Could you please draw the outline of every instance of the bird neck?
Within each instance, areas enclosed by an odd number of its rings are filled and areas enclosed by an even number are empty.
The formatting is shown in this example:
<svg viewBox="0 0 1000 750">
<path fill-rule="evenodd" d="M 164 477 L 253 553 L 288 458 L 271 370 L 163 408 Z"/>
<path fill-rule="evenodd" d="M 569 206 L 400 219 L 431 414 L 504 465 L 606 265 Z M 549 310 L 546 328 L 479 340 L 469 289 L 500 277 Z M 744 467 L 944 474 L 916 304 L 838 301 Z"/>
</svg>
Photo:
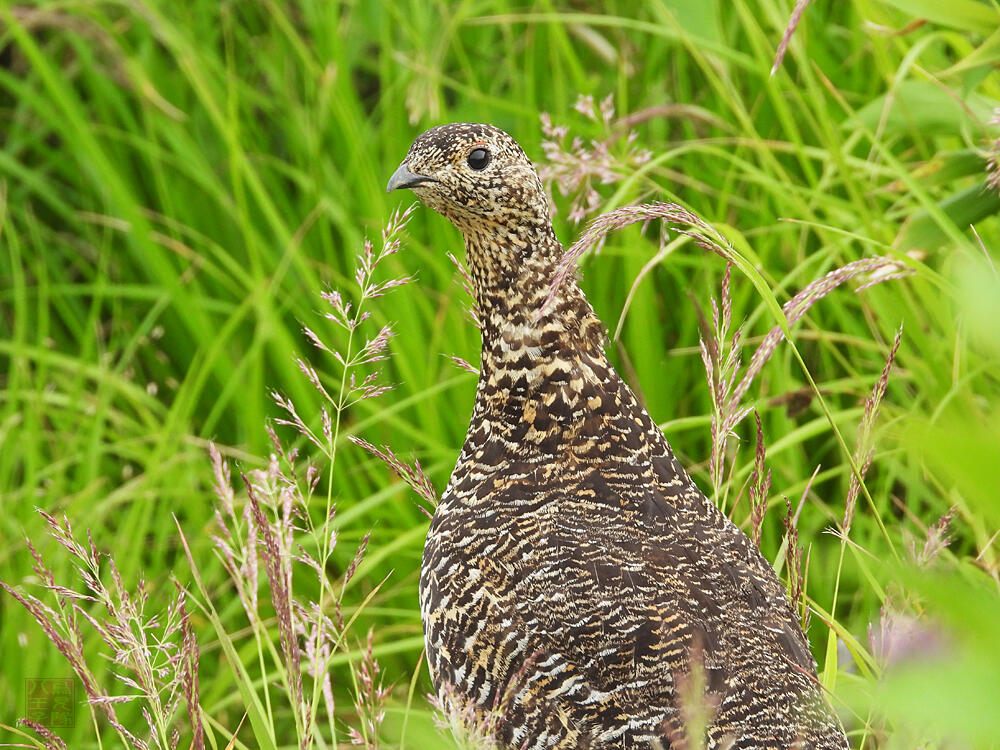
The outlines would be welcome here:
<svg viewBox="0 0 1000 750">
<path fill-rule="evenodd" d="M 522 221 L 508 225 L 498 223 L 480 224 L 463 232 L 470 275 L 482 325 L 484 368 L 500 366 L 510 361 L 512 353 L 523 351 L 533 358 L 567 357 L 578 351 L 603 358 L 604 332 L 603 327 L 576 281 L 574 274 L 569 274 L 554 287 L 563 250 L 546 216 L 546 221 L 533 224 Z"/>
<path fill-rule="evenodd" d="M 553 289 L 563 251 L 548 223 L 529 236 L 498 231 L 465 233 L 467 256 L 482 329 L 482 349 L 480 375 L 473 420 L 461 462 L 453 481 L 473 481 L 462 473 L 475 466 L 488 470 L 472 457 L 483 450 L 525 457 L 544 457 L 571 451 L 584 455 L 598 443 L 599 433 L 606 428 L 605 422 L 595 418 L 595 410 L 619 387 L 620 381 L 604 352 L 605 330 L 571 273 Z"/>
</svg>

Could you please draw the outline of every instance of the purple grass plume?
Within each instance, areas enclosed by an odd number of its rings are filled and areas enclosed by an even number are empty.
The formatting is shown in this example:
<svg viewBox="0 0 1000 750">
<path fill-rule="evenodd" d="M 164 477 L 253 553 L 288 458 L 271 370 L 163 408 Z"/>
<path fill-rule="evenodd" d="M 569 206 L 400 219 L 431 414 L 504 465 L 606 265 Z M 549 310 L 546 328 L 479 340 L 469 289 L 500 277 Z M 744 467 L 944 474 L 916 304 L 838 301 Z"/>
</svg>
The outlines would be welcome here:
<svg viewBox="0 0 1000 750">
<path fill-rule="evenodd" d="M 865 407 L 858 434 L 857 445 L 853 458 L 854 464 L 857 468 L 857 473 L 852 473 L 845 506 L 845 511 L 840 528 L 840 533 L 846 537 L 850 530 L 854 516 L 858 497 L 861 490 L 861 485 L 874 457 L 874 427 L 887 386 L 890 372 L 901 341 L 902 326 L 896 334 L 885 364 L 871 394 L 865 401 Z"/>
<path fill-rule="evenodd" d="M 211 448 L 218 500 L 216 547 L 253 629 L 263 661 L 265 652 L 271 655 L 294 718 L 299 747 L 305 749 L 337 742 L 336 707 L 331 671 L 334 657 L 348 652 L 346 636 L 354 616 L 346 619 L 342 602 L 364 559 L 371 533 L 365 535 L 339 577 L 329 575 L 339 540 L 330 478 L 323 500 L 316 496 L 324 473 L 331 472 L 344 438 L 342 426 L 346 413 L 361 401 L 377 398 L 391 388 L 380 382 L 380 372 L 372 366 L 391 356 L 392 325 L 384 324 L 367 333 L 370 323 L 369 303 L 410 282 L 411 276 L 381 280 L 381 264 L 401 248 L 401 236 L 416 206 L 392 215 L 382 233 L 379 246 L 367 239 L 357 259 L 353 289 L 329 290 L 321 295 L 328 306 L 324 316 L 340 333 L 342 345 L 334 345 L 310 327 L 303 331 L 314 347 L 332 358 L 336 375 L 328 378 L 304 358 L 296 361 L 302 373 L 319 394 L 323 403 L 317 420 L 301 415 L 291 399 L 276 393 L 272 396 L 285 415 L 275 423 L 292 428 L 318 449 L 327 466 L 299 465 L 297 450 L 286 448 L 271 427 L 267 428 L 274 449 L 266 469 L 241 474 L 246 496 L 242 511 L 237 509 L 229 471 L 216 448 Z M 345 727 L 348 741 L 371 748 L 379 747 L 379 731 L 389 690 L 373 682 L 380 668 L 374 654 L 374 634 L 369 632 L 367 648 L 359 665 L 351 660 L 359 725 Z M 277 653 L 261 647 L 270 625 L 257 599 L 262 565 L 281 647 Z M 433 488 L 418 464 L 411 470 L 389 451 L 381 455 L 394 460 L 396 469 L 426 496 L 434 497 Z M 371 444 L 352 436 L 364 448 Z"/>
<path fill-rule="evenodd" d="M 760 548 L 763 521 L 767 508 L 767 500 L 771 482 L 771 470 L 765 468 L 766 449 L 760 415 L 754 410 L 756 426 L 756 448 L 754 464 L 750 477 L 749 484 L 750 514 L 750 536 L 753 542 Z"/>
<path fill-rule="evenodd" d="M 782 64 L 792 37 L 797 29 L 804 13 L 807 7 L 813 0 L 797 0 L 796 4 L 793 10 L 776 51 L 775 59 L 770 72 L 771 77 L 775 74 Z"/>
<path fill-rule="evenodd" d="M 596 105 L 592 96 L 582 94 L 577 100 L 574 109 L 602 130 L 602 138 L 586 140 L 576 135 L 569 141 L 569 128 L 562 125 L 554 125 L 549 114 L 543 113 L 540 117 L 543 135 L 542 148 L 546 160 L 539 165 L 539 176 L 548 192 L 553 211 L 556 209 L 552 200 L 553 188 L 563 196 L 571 198 L 569 218 L 575 224 L 596 212 L 602 203 L 602 198 L 597 188 L 619 182 L 651 159 L 651 152 L 634 146 L 637 135 L 634 131 L 627 131 L 624 135 L 616 129 L 613 95 L 609 95 Z"/>
<path fill-rule="evenodd" d="M 51 535 L 69 554 L 81 579 L 77 587 L 57 583 L 54 574 L 30 540 L 25 541 L 34 561 L 33 570 L 50 596 L 51 605 L 36 596 L 2 581 L 0 585 L 31 614 L 48 638 L 67 661 L 81 683 L 93 718 L 102 717 L 118 736 L 122 746 L 140 750 L 177 750 L 184 724 L 192 728 L 188 746 L 200 750 L 204 747 L 198 692 L 199 649 L 190 624 L 184 591 L 180 589 L 151 614 L 150 590 L 141 578 L 133 590 L 127 587 L 111 555 L 100 552 L 88 531 L 85 544 L 77 540 L 67 517 L 61 521 L 39 509 Z M 100 637 L 107 650 L 107 663 L 101 663 L 99 669 L 87 661 L 84 651 L 84 623 Z M 145 726 L 127 728 L 119 717 L 118 706 L 128 703 L 138 703 Z M 43 732 L 33 722 L 27 722 L 48 747 L 66 747 L 51 731 Z M 109 673 L 122 690 L 109 692 L 103 686 Z"/>
<path fill-rule="evenodd" d="M 805 598 L 806 586 L 805 573 L 808 568 L 808 560 L 803 561 L 803 550 L 800 544 L 797 523 L 797 518 L 792 509 L 791 501 L 786 497 L 786 514 L 783 520 L 785 531 L 784 539 L 789 599 L 793 609 L 799 612 L 800 621 L 803 631 L 807 632 L 809 623 L 809 611 Z"/>
<path fill-rule="evenodd" d="M 380 460 L 387 466 L 402 480 L 425 502 L 427 506 L 419 506 L 421 510 L 429 519 L 432 515 L 434 510 L 438 503 L 438 495 L 431 481 L 424 472 L 418 460 L 411 466 L 398 458 L 391 448 L 384 445 L 380 448 L 356 436 L 351 436 L 348 440 L 361 447 Z"/>
</svg>

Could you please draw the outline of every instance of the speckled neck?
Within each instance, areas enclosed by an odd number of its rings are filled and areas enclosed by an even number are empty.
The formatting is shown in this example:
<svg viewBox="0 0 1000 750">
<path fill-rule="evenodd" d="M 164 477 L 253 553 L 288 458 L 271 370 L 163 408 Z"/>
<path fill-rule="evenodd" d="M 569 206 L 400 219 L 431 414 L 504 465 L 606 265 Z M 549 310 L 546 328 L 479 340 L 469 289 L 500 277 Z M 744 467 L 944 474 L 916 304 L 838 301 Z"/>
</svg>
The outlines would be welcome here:
<svg viewBox="0 0 1000 750">
<path fill-rule="evenodd" d="M 529 231 L 510 232 L 500 225 L 465 227 L 456 221 L 465 238 L 468 265 L 482 324 L 482 348 L 479 384 L 470 431 L 453 479 L 460 483 L 492 472 L 501 464 L 493 463 L 488 467 L 473 457 L 484 452 L 536 461 L 560 454 L 577 453 L 588 459 L 597 444 L 597 433 L 607 428 L 607 423 L 592 418 L 607 388 L 617 393 L 619 379 L 604 354 L 604 328 L 572 275 L 566 279 L 549 301 L 552 283 L 564 251 L 547 219 Z"/>
<path fill-rule="evenodd" d="M 511 354 L 524 350 L 532 359 L 571 358 L 580 352 L 603 359 L 604 329 L 574 278 L 567 278 L 546 306 L 563 251 L 547 217 L 537 224 L 515 224 L 513 228 L 497 223 L 467 227 L 462 227 L 470 275 L 483 326 L 483 368 L 513 366 L 523 370 Z"/>
</svg>

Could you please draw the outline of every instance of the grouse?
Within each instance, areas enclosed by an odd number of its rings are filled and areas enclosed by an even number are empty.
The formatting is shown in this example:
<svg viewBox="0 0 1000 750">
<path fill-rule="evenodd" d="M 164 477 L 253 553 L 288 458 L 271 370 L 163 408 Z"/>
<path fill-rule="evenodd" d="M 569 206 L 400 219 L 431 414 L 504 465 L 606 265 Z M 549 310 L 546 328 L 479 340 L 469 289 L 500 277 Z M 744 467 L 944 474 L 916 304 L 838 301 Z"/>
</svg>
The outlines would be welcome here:
<svg viewBox="0 0 1000 750">
<path fill-rule="evenodd" d="M 781 583 L 754 544 L 704 496 L 675 457 L 666 438 L 604 355 L 605 331 L 573 277 L 561 282 L 549 297 L 563 250 L 553 231 L 545 191 L 529 158 L 510 135 L 487 124 L 454 123 L 433 128 L 417 137 L 386 189 L 408 188 L 462 231 L 482 332 L 481 368 L 474 408 L 463 449 L 430 525 L 421 566 L 419 597 L 429 666 L 435 689 L 468 702 L 481 720 L 492 716 L 501 745 L 513 749 L 572 748 L 648 750 L 702 746 L 722 749 L 847 748 L 847 740 L 817 681 L 815 662 Z"/>
</svg>

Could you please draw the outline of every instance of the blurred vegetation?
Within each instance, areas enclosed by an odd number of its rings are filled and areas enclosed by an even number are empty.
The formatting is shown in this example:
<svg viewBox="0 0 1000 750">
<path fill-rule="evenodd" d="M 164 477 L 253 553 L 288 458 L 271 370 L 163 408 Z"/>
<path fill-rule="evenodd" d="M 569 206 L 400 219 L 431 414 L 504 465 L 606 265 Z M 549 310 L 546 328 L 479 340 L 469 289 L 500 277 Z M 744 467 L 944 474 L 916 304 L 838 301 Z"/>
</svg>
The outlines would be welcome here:
<svg viewBox="0 0 1000 750">
<path fill-rule="evenodd" d="M 76 570 L 33 509 L 66 516 L 114 558 L 128 586 L 144 578 L 154 603 L 175 594 L 170 578 L 192 583 L 175 516 L 227 630 L 238 633 L 246 621 L 212 548 L 215 499 L 206 446 L 213 440 L 240 471 L 265 467 L 271 445 L 264 425 L 279 414 L 268 392 L 287 395 L 305 421 L 319 429 L 321 398 L 294 361 L 303 356 L 336 385 L 334 361 L 318 357 L 302 326 L 343 347 L 345 332 L 322 317 L 320 291 L 348 288 L 365 236 L 377 236 L 401 197 L 384 195 L 384 184 L 419 131 L 444 121 L 489 121 L 507 130 L 542 164 L 541 112 L 587 142 L 608 132 L 573 108 L 580 95 L 614 99 L 613 132 L 631 130 L 652 158 L 640 166 L 626 160 L 624 142 L 611 146 L 617 181 L 598 186 L 602 211 L 641 200 L 676 200 L 724 232 L 782 302 L 828 271 L 869 255 L 894 255 L 912 274 L 856 292 L 845 285 L 811 308 L 747 394 L 760 413 L 773 477 L 761 544 L 767 558 L 783 562 L 786 495 L 798 513 L 813 644 L 823 680 L 856 748 L 996 747 L 1000 736 L 1000 252 L 1000 193 L 986 183 L 1000 130 L 1000 8 L 989 0 L 818 0 L 807 7 L 780 69 L 770 71 L 794 4 L 789 0 L 656 0 L 647 3 L 462 0 L 191 2 L 68 0 L 16 3 L 0 1 L 0 581 L 29 588 L 38 583 L 24 539 L 30 538 L 64 585 L 76 586 Z M 385 261 L 386 275 L 416 274 L 416 282 L 372 305 L 373 323 L 396 327 L 383 377 L 397 388 L 344 414 L 342 439 L 355 434 L 419 460 L 441 490 L 464 438 L 476 377 L 454 367 L 447 354 L 477 362 L 479 341 L 448 253 L 460 251 L 458 233 L 431 211 L 417 210 L 401 252 Z M 365 452 L 345 441 L 329 471 L 339 540 L 327 570 L 341 576 L 366 533 L 372 540 L 342 604 L 351 613 L 369 597 L 335 673 L 339 732 L 354 722 L 352 661 L 363 661 L 366 629 L 391 692 L 383 745 L 419 748 L 448 745 L 433 727 L 420 658 L 422 639 L 415 589 L 426 522 L 408 488 Z M 712 403 L 698 348 L 700 308 L 717 294 L 725 263 L 678 239 L 636 286 L 613 353 L 697 481 L 707 490 Z M 25 610 L 7 595 L 0 596 L 0 724 L 23 716 L 25 678 L 72 676 L 69 668 Z M 602 252 L 583 261 L 583 287 L 613 332 L 633 283 L 659 248 L 656 236 L 633 227 L 611 235 Z M 202 651 L 202 707 L 224 748 L 247 708 L 213 625 L 196 612 L 191 616 Z M 859 422 L 899 326 L 904 332 L 874 433 L 875 455 L 846 541 L 827 531 L 841 526 Z M 733 318 L 753 345 L 778 321 L 753 284 L 737 273 L 732 280 Z M 738 497 L 754 463 L 752 419 L 738 427 L 725 494 L 735 521 L 745 525 L 750 505 Z M 60 731 L 73 749 L 99 745 L 82 705 L 75 728 Z M 582 228 L 567 219 L 573 197 L 555 193 L 557 231 L 568 246 Z M 252 644 L 237 653 L 257 680 L 257 652 Z M 279 740 L 292 736 L 291 717 L 275 711 Z M 93 663 L 101 663 L 102 642 L 90 633 L 85 645 Z M 136 707 L 123 706 L 134 732 L 146 726 Z M 281 438 L 310 452 L 298 434 L 279 425 Z M 247 723 L 238 746 L 261 746 Z"/>
</svg>

